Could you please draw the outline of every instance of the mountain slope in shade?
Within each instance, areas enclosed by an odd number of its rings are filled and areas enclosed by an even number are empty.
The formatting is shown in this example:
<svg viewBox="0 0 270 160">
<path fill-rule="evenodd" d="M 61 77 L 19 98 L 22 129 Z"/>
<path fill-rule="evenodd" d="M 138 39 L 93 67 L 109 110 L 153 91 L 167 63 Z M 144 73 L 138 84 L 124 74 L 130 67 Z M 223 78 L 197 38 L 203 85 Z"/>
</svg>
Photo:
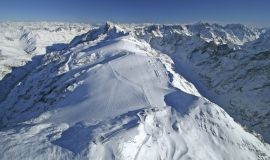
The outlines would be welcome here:
<svg viewBox="0 0 270 160">
<path fill-rule="evenodd" d="M 262 159 L 270 159 L 270 147 L 238 124 L 221 108 L 200 95 L 196 88 L 181 75 L 176 73 L 173 62 L 168 55 L 156 52 L 148 43 L 143 40 L 135 38 L 131 33 L 114 24 L 108 23 L 106 25 L 74 38 L 69 47 L 62 50 L 45 54 L 42 62 L 15 87 L 0 105 L 1 112 L 0 149 L 0 159 L 134 159 L 211 159 L 215 160 L 220 159 Z"/>
<path fill-rule="evenodd" d="M 145 39 L 154 49 L 171 57 L 175 64 L 176 71 L 182 75 L 195 85 L 201 94 L 224 108 L 236 121 L 261 134 L 266 142 L 270 141 L 269 133 L 270 131 L 270 105 L 269 96 L 270 92 L 269 83 L 270 76 L 269 41 L 269 31 L 262 29 L 258 29 L 241 25 L 228 25 L 224 26 L 213 24 L 213 25 L 201 23 L 197 24 L 191 25 L 154 25 L 136 29 L 136 35 L 141 38 Z"/>
<path fill-rule="evenodd" d="M 26 22 L 12 22 L 6 23 L 2 22 L 0 25 L 0 89 L 0 102 L 4 100 L 9 93 L 11 89 L 19 83 L 31 70 L 39 65 L 41 61 L 43 55 L 48 52 L 64 49 L 74 36 L 87 32 L 90 28 L 90 25 L 82 24 L 77 24 L 45 22 L 38 22 L 34 23 Z"/>
</svg>

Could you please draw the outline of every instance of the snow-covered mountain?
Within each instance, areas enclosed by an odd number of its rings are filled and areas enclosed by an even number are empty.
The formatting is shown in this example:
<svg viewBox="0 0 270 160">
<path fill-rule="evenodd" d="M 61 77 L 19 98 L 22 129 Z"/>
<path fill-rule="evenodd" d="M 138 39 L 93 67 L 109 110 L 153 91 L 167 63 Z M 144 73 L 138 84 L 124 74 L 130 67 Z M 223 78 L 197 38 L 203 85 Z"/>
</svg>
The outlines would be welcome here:
<svg viewBox="0 0 270 160">
<path fill-rule="evenodd" d="M 0 25 L 0 89 L 0 102 L 4 99 L 12 88 L 17 84 L 27 75 L 29 71 L 40 63 L 42 55 L 48 52 L 64 49 L 67 45 L 76 35 L 84 33 L 88 31 L 92 26 L 85 24 L 68 23 L 38 22 L 33 23 L 18 22 L 12 22 L 6 23 L 2 22 Z"/>
<path fill-rule="evenodd" d="M 0 105 L 0 159 L 120 159 L 176 159 L 202 159 L 224 160 L 237 159 L 270 159 L 270 146 L 262 141 L 257 133 L 252 133 L 237 122 L 244 124 L 251 124 L 253 120 L 242 121 L 245 115 L 236 114 L 238 109 L 248 109 L 244 102 L 252 105 L 254 100 L 260 100 L 261 104 L 253 108 L 249 113 L 257 111 L 261 114 L 266 114 L 262 107 L 270 102 L 263 102 L 269 92 L 267 86 L 254 90 L 247 90 L 245 84 L 249 87 L 267 82 L 267 73 L 261 71 L 264 65 L 269 65 L 269 59 L 264 58 L 264 53 L 255 53 L 249 49 L 245 45 L 261 38 L 266 32 L 262 29 L 249 28 L 242 25 L 229 25 L 225 26 L 205 24 L 200 23 L 192 25 L 120 25 L 109 23 L 92 29 L 88 32 L 77 36 L 63 47 L 50 47 L 44 55 L 40 54 L 33 57 L 32 64 L 27 66 L 28 72 L 11 87 L 6 95 L 2 97 Z M 230 79 L 240 75 L 241 65 L 246 64 L 242 69 L 246 72 L 247 67 L 261 67 L 257 73 L 235 80 Z M 265 130 L 254 128 L 266 138 L 269 127 Z M 237 105 L 229 107 L 231 98 L 238 98 Z M 236 87 L 243 87 L 239 94 Z M 254 94 L 254 99 L 245 96 Z M 17 75 L 20 71 L 10 73 Z M 55 46 L 48 42 L 49 46 Z"/>
<path fill-rule="evenodd" d="M 194 25 L 158 26 L 150 26 L 138 31 L 137 35 L 145 39 L 150 43 L 151 47 L 170 56 L 174 62 L 178 72 L 194 84 L 201 94 L 224 108 L 236 121 L 261 134 L 268 143 L 270 140 L 270 103 L 269 99 L 270 91 L 269 84 L 270 76 L 270 63 L 269 32 L 264 29 L 259 29 L 248 27 L 241 25 L 230 25 L 222 26 L 214 24 L 212 25 L 199 23 Z"/>
<path fill-rule="evenodd" d="M 1 57 L 0 66 L 0 79 L 2 79 L 6 74 L 11 72 L 11 67 L 17 67 L 23 65 L 31 59 L 35 55 L 45 54 L 49 50 L 56 49 L 56 47 L 62 47 L 77 35 L 87 32 L 91 28 L 90 25 L 84 24 L 78 24 L 74 23 L 68 24 L 69 23 L 37 22 L 33 23 L 17 22 L 11 22 L 7 23 L 1 22 L 0 25 L 0 59 Z"/>
</svg>

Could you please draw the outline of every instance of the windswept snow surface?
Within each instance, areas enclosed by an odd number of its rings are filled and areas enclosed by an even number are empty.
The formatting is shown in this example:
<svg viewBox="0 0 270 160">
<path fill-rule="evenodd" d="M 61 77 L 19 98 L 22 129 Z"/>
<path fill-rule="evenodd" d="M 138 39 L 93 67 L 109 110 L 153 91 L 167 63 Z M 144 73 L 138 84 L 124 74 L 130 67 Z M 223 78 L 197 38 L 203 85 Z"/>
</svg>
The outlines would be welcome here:
<svg viewBox="0 0 270 160">
<path fill-rule="evenodd" d="M 190 159 L 197 160 L 232 160 L 236 159 L 243 160 L 270 159 L 270 146 L 259 139 L 233 120 L 222 108 L 203 97 L 197 90 L 195 86 L 175 71 L 174 64 L 169 56 L 153 49 L 151 45 L 144 40 L 136 38 L 133 33 L 120 26 L 108 22 L 106 25 L 92 30 L 80 36 L 75 37 L 68 46 L 62 50 L 46 53 L 40 64 L 36 67 L 19 83 L 15 86 L 0 104 L 1 129 L 0 134 L 0 159 L 77 159 L 106 160 L 114 159 L 123 160 L 156 160 L 160 159 L 177 160 L 181 159 L 186 160 Z"/>
</svg>

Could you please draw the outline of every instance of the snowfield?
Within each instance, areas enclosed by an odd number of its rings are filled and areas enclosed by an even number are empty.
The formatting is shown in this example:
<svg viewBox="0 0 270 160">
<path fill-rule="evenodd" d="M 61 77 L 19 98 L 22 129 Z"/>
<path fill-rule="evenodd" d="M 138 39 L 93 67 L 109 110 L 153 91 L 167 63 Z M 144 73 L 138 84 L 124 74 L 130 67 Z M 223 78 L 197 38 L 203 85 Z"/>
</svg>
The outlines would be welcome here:
<svg viewBox="0 0 270 160">
<path fill-rule="evenodd" d="M 160 159 L 169 160 L 236 160 L 270 160 L 270 145 L 262 140 L 259 134 L 251 131 L 237 122 L 227 112 L 226 101 L 218 101 L 222 96 L 226 99 L 231 95 L 223 94 L 218 96 L 208 90 L 199 74 L 215 70 L 209 70 L 208 64 L 201 68 L 193 66 L 198 61 L 206 59 L 211 60 L 207 55 L 195 54 L 190 59 L 186 57 L 193 49 L 210 42 L 211 38 L 220 39 L 221 31 L 216 31 L 213 37 L 200 38 L 192 35 L 199 30 L 196 26 L 185 26 L 179 31 L 170 32 L 170 28 L 157 26 L 125 25 L 119 25 L 108 22 L 106 24 L 90 29 L 87 33 L 80 34 L 88 27 L 77 24 L 73 29 L 67 30 L 62 34 L 77 35 L 73 39 L 67 38 L 54 38 L 61 35 L 54 33 L 41 37 L 34 54 L 24 53 L 24 57 L 30 56 L 25 61 L 30 61 L 27 65 L 21 64 L 17 71 L 9 70 L 10 74 L 3 73 L 3 79 L 0 83 L 1 94 L 0 105 L 0 159 L 6 160 L 13 159 L 75 159 L 106 160 L 114 159 L 121 160 L 156 160 Z M 244 44 L 256 40 L 265 32 L 259 29 L 245 30 L 244 35 L 240 32 L 237 39 L 225 38 L 222 41 L 240 49 Z M 21 48 L 10 53 L 11 57 L 2 57 L 8 61 L 20 61 L 13 57 Z M 3 39 L 4 48 L 7 55 L 12 45 Z M 267 141 L 268 127 L 266 130 L 259 130 Z M 231 61 L 222 60 L 223 66 L 230 66 Z M 8 81 L 10 75 L 16 75 L 13 83 Z M 235 34 L 227 29 L 236 26 L 227 26 L 226 33 Z M 263 58 L 265 65 L 269 64 L 268 58 Z M 217 99 L 216 104 L 209 100 Z M 52 30 L 56 24 L 47 28 Z M 63 24 L 63 27 L 72 26 Z M 179 40 L 182 34 L 186 35 Z M 270 111 L 269 106 L 265 110 Z M 237 30 L 243 31 L 241 27 Z M 33 49 L 27 47 L 28 51 Z M 270 90 L 266 90 L 265 95 Z"/>
</svg>

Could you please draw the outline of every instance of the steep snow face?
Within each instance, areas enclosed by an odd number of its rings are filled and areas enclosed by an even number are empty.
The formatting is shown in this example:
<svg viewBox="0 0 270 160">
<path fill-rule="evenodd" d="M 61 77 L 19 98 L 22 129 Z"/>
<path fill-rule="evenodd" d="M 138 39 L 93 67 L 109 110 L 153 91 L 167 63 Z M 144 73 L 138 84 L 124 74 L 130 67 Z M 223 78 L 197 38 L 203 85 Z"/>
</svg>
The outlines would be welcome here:
<svg viewBox="0 0 270 160">
<path fill-rule="evenodd" d="M 122 30 L 119 26 L 112 24 L 103 32 L 108 24 L 84 35 L 77 37 L 71 42 L 70 47 L 60 51 L 47 53 L 41 63 L 15 87 L 0 105 L 1 112 L 0 149 L 0 159 L 117 159 L 121 160 L 132 159 L 176 159 L 211 159 L 215 160 L 220 159 L 270 159 L 270 147 L 251 134 L 246 131 L 238 124 L 221 108 L 201 96 L 193 85 L 175 72 L 174 64 L 170 57 L 154 50 L 145 41 L 136 39 L 129 33 L 122 34 Z"/>
<path fill-rule="evenodd" d="M 175 63 L 176 71 L 184 76 L 196 86 L 202 95 L 221 106 L 237 121 L 260 133 L 268 143 L 270 139 L 269 135 L 270 129 L 270 108 L 269 97 L 270 93 L 269 82 L 269 71 L 270 63 L 268 42 L 269 44 L 269 32 L 262 29 L 249 28 L 242 25 L 228 25 L 224 26 L 199 23 L 198 24 L 183 26 L 162 26 L 156 25 L 138 29 L 136 35 L 141 38 L 145 39 L 155 49 L 170 56 Z M 219 43 L 219 38 L 223 43 Z"/>
</svg>

